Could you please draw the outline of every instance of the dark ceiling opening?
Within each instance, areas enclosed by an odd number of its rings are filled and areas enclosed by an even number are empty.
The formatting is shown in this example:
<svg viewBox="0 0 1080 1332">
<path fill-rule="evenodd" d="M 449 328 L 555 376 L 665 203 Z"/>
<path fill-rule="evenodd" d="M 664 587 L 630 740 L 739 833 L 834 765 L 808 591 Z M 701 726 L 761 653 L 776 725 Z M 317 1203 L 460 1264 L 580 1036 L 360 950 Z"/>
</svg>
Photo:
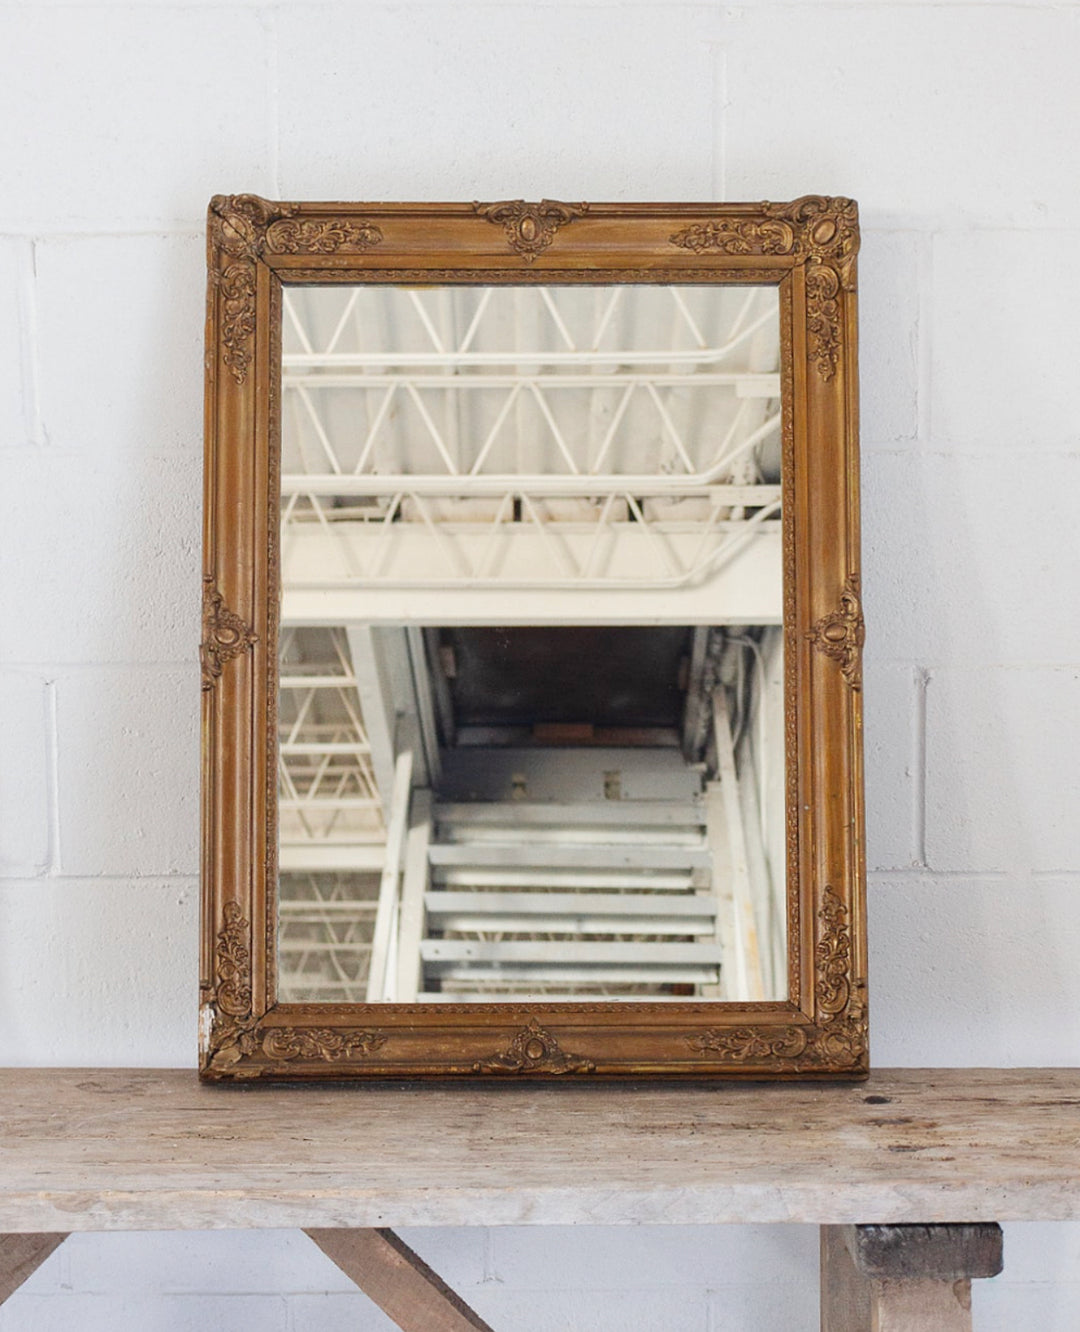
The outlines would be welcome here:
<svg viewBox="0 0 1080 1332">
<path fill-rule="evenodd" d="M 587 626 L 583 627 L 442 628 L 438 632 L 438 664 L 447 678 L 456 727 L 546 727 L 614 729 L 675 728 L 681 721 L 691 629 L 665 626 Z"/>
</svg>

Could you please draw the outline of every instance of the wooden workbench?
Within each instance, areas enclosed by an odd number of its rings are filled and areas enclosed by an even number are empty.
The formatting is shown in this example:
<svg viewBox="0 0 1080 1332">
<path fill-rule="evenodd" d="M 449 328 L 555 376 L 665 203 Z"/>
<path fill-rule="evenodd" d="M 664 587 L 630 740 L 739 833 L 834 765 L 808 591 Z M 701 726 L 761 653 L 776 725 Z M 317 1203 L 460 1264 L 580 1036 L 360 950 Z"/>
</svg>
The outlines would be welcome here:
<svg viewBox="0 0 1080 1332">
<path fill-rule="evenodd" d="M 299 1227 L 327 1246 L 346 1240 L 324 1232 L 411 1226 L 558 1224 L 672 1224 L 800 1222 L 832 1227 L 956 1225 L 984 1222 L 1080 1219 L 1080 1070 L 880 1070 L 860 1084 L 593 1085 L 579 1082 L 271 1087 L 201 1086 L 191 1071 L 0 1069 L 0 1231 L 6 1235 L 113 1229 Z M 888 1271 L 871 1272 L 853 1236 L 845 1247 L 867 1282 L 888 1285 Z"/>
</svg>

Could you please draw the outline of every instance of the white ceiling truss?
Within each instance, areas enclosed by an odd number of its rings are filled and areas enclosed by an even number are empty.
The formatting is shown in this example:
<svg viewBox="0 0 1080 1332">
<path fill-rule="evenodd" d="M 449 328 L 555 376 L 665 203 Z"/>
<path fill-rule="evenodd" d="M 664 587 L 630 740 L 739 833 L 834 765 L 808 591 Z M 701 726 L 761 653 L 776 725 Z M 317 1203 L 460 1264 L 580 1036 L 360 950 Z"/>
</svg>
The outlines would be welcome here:
<svg viewBox="0 0 1080 1332">
<path fill-rule="evenodd" d="M 771 288 L 717 289 L 655 287 L 403 290 L 360 288 L 286 291 L 287 343 L 283 359 L 282 569 L 286 593 L 319 592 L 361 582 L 367 587 L 677 588 L 709 579 L 751 539 L 777 529 L 780 510 L 779 477 L 765 478 L 760 459 L 776 452 L 780 423 L 775 294 Z"/>
<path fill-rule="evenodd" d="M 292 872 L 282 874 L 279 901 L 279 984 L 282 992 L 291 1002 L 364 1002 L 366 996 L 377 896 L 359 896 L 361 891 L 378 886 L 378 875 L 349 872 Z"/>
<path fill-rule="evenodd" d="M 373 769 L 371 747 L 360 708 L 355 679 L 342 630 L 326 630 L 315 640 L 326 655 L 323 660 L 302 659 L 298 648 L 312 641 L 286 626 L 282 634 L 279 691 L 279 832 L 282 868 L 311 871 L 321 867 L 315 862 L 302 863 L 293 846 L 382 840 L 382 805 Z"/>
<path fill-rule="evenodd" d="M 280 884 L 278 949 L 281 991 L 295 1001 L 362 1002 L 366 993 L 380 868 L 385 855 L 384 822 L 368 733 L 361 711 L 355 675 L 344 630 L 302 631 L 285 627 L 280 642 L 278 791 Z"/>
</svg>

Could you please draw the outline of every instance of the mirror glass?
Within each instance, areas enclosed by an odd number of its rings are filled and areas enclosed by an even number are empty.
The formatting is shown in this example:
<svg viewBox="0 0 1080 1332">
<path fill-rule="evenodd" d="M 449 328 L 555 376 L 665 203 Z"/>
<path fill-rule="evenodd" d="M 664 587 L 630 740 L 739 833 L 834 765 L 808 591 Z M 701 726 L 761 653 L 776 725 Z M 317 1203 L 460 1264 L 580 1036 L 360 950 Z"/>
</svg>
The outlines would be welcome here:
<svg viewBox="0 0 1080 1332">
<path fill-rule="evenodd" d="M 787 996 L 785 787 L 779 320 L 775 287 L 614 285 L 396 286 L 286 287 L 283 312 L 279 745 L 278 999 L 289 1002 L 786 1000 Z"/>
</svg>

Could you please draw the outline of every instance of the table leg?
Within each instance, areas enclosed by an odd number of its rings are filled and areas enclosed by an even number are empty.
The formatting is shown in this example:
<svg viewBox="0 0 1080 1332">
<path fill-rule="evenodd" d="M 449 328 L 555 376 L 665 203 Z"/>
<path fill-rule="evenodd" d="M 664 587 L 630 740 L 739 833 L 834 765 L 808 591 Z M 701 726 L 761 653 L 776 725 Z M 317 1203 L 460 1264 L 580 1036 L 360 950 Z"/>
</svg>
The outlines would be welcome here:
<svg viewBox="0 0 1080 1332">
<path fill-rule="evenodd" d="M 1002 1233 L 997 1224 L 821 1226 L 821 1332 L 972 1332 L 971 1305 L 971 1279 L 996 1276 L 1002 1269 Z"/>
</svg>

